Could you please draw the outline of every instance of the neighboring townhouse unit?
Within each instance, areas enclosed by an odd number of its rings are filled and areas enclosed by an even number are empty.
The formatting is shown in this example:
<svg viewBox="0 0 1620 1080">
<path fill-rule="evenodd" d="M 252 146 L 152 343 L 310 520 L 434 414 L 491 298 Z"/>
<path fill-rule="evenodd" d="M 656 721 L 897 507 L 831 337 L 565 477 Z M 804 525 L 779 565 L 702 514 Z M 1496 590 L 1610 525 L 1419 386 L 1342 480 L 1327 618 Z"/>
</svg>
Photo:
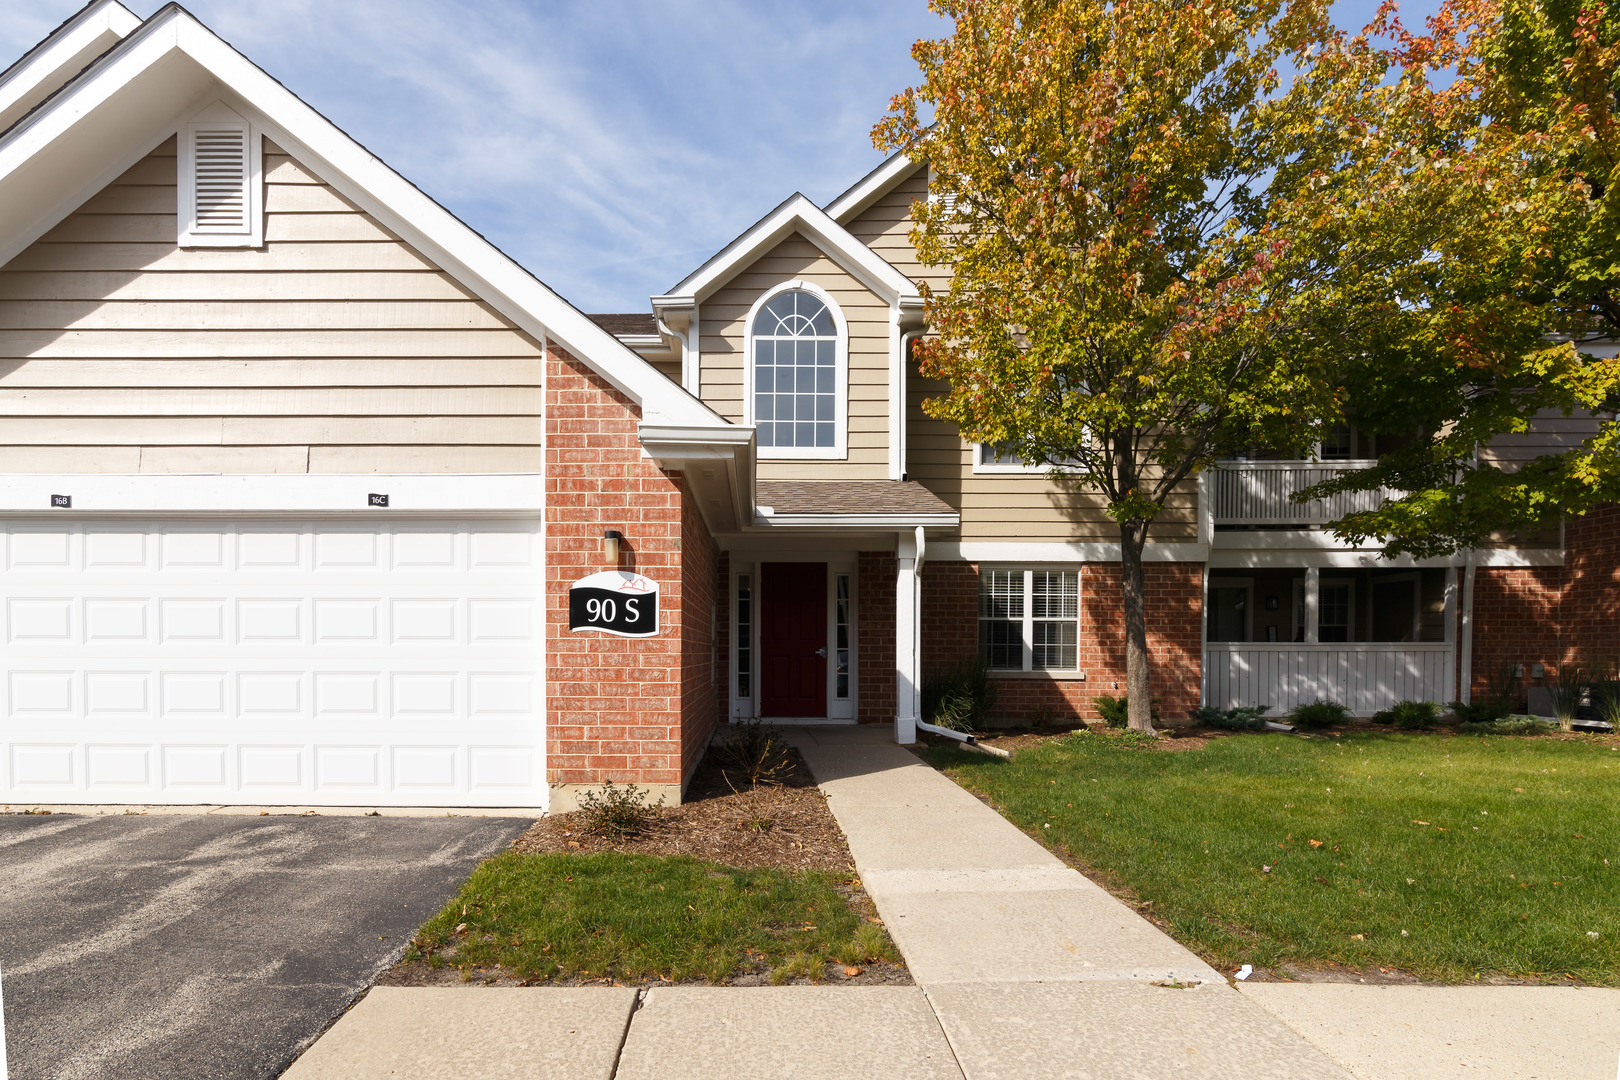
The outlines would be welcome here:
<svg viewBox="0 0 1620 1080">
<path fill-rule="evenodd" d="M 1079 715 L 1124 681 L 1117 537 L 1096 496 L 967 442 L 920 407 L 938 389 L 912 369 L 909 343 L 925 330 L 920 283 L 947 280 L 915 262 L 907 236 L 913 202 L 927 197 L 927 163 L 897 155 L 824 209 L 796 194 L 638 315 L 584 316 L 175 5 L 142 22 L 113 0 L 96 0 L 0 76 L 0 593 L 6 639 L 0 678 L 0 803 L 209 803 L 570 808 L 579 789 L 612 777 L 676 801 L 720 722 L 737 718 L 894 724 L 896 739 L 913 740 L 922 678 L 957 661 L 985 660 L 999 679 L 1001 713 Z M 1336 545 L 1317 527 L 1337 509 L 1289 502 L 1287 491 L 1370 453 L 1348 428 L 1312 462 L 1224 463 L 1190 484 L 1149 536 L 1149 623 L 1160 714 L 1174 723 L 1203 701 L 1286 705 L 1322 693 L 1367 713 L 1402 696 L 1447 699 L 1501 661 L 1555 665 L 1576 645 L 1616 644 L 1614 513 L 1435 564 L 1389 563 Z"/>
</svg>

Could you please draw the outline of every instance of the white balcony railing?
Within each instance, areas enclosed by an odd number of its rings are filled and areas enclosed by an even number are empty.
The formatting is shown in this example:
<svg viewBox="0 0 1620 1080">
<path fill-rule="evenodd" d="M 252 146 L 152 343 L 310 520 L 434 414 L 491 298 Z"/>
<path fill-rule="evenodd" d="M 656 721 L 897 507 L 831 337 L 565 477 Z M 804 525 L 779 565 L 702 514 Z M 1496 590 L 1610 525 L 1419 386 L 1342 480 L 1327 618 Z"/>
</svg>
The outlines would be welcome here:
<svg viewBox="0 0 1620 1080">
<path fill-rule="evenodd" d="M 1204 672 L 1206 702 L 1217 707 L 1269 706 L 1274 717 L 1320 697 L 1345 704 L 1354 715 L 1368 716 L 1401 700 L 1453 701 L 1454 697 L 1454 647 L 1447 643 L 1357 643 L 1289 644 L 1214 642 L 1205 645 Z"/>
<path fill-rule="evenodd" d="M 1395 497 L 1396 493 L 1387 490 L 1343 493 L 1327 499 L 1297 503 L 1291 497 L 1295 492 L 1349 472 L 1370 467 L 1371 461 L 1328 463 L 1291 461 L 1222 461 L 1210 471 L 1212 482 L 1209 487 L 1213 523 L 1219 525 L 1322 525 L 1354 511 L 1377 509 L 1385 497 Z"/>
</svg>

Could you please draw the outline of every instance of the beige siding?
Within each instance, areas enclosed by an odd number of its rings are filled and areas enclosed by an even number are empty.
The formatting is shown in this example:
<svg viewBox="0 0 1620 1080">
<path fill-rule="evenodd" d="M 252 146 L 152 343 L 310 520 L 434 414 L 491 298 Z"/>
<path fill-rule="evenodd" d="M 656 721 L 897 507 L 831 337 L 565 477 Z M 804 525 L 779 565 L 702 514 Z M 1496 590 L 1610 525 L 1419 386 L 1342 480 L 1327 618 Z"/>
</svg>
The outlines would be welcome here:
<svg viewBox="0 0 1620 1080">
<path fill-rule="evenodd" d="M 1544 410 L 1531 419 L 1530 430 L 1524 433 L 1497 436 L 1489 445 L 1481 449 L 1480 459 L 1511 471 L 1540 456 L 1565 453 L 1576 448 L 1586 439 L 1598 433 L 1602 424 L 1599 418 L 1583 410 L 1566 417 L 1554 410 Z"/>
<path fill-rule="evenodd" d="M 508 472 L 540 469 L 541 362 L 538 345 L 272 144 L 266 143 L 266 244 L 253 250 L 178 249 L 175 143 L 171 139 L 0 270 L 0 470 L 40 472 Z"/>
<path fill-rule="evenodd" d="M 1119 542 L 1118 525 L 1104 513 L 1105 500 L 1093 492 L 1072 490 L 1041 475 L 973 473 L 973 446 L 960 438 L 955 425 L 930 418 L 921 410 L 924 399 L 943 393 L 945 384 L 922 379 L 913 369 L 908 380 L 908 478 L 919 481 L 961 513 L 960 540 L 967 542 L 1008 541 L 1063 542 Z M 1194 480 L 1179 487 L 1149 534 L 1154 542 L 1193 542 L 1196 538 L 1197 488 Z"/>
<path fill-rule="evenodd" d="M 943 392 L 944 384 L 922 380 L 913 369 L 908 380 L 908 428 L 907 473 L 957 509 L 963 518 L 959 537 L 965 541 L 1118 542 L 1118 527 L 1103 511 L 1104 502 L 1097 494 L 1067 489 L 1041 475 L 973 474 L 973 446 L 961 439 L 954 425 L 934 420 L 921 411 L 923 399 Z M 928 170 L 924 163 L 848 224 L 850 231 L 907 276 L 936 290 L 948 286 L 949 272 L 920 265 L 909 238 L 913 203 L 926 198 Z M 1151 535 L 1155 541 L 1192 542 L 1196 535 L 1196 483 L 1189 483 L 1176 493 Z"/>
<path fill-rule="evenodd" d="M 734 423 L 744 420 L 745 323 L 749 309 L 762 294 L 785 281 L 803 278 L 825 289 L 841 308 L 849 327 L 848 459 L 844 461 L 771 461 L 767 449 L 761 448 L 758 474 L 761 479 L 888 479 L 889 306 L 810 242 L 795 233 L 702 300 L 699 311 L 701 339 L 701 399 Z"/>
<path fill-rule="evenodd" d="M 926 199 L 929 171 L 925 162 L 846 225 L 850 232 L 905 275 L 920 284 L 926 283 L 931 289 L 944 289 L 951 277 L 946 269 L 935 267 L 925 267 L 919 263 L 909 235 L 913 222 L 911 209 L 914 202 Z"/>
</svg>

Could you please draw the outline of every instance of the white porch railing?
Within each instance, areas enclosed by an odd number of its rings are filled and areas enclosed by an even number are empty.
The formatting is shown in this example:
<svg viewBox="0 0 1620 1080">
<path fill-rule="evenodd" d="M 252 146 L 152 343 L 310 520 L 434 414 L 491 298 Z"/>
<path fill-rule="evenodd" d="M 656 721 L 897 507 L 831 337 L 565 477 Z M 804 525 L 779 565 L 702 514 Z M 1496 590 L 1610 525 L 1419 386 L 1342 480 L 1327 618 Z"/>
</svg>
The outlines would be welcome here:
<svg viewBox="0 0 1620 1080">
<path fill-rule="evenodd" d="M 1328 523 L 1354 511 L 1376 509 L 1386 496 L 1394 497 L 1397 493 L 1386 491 L 1340 493 L 1328 499 L 1297 503 L 1291 497 L 1294 492 L 1352 471 L 1371 467 L 1371 461 L 1331 463 L 1288 461 L 1222 461 L 1210 470 L 1213 523 L 1218 524 L 1283 524 L 1316 525 Z"/>
<path fill-rule="evenodd" d="M 1426 700 L 1444 703 L 1454 700 L 1454 652 L 1451 643 L 1354 643 L 1292 644 L 1213 642 L 1204 647 L 1205 700 L 1218 708 L 1269 705 L 1274 717 L 1318 698 L 1339 701 L 1355 715 L 1368 716 L 1401 700 Z"/>
</svg>

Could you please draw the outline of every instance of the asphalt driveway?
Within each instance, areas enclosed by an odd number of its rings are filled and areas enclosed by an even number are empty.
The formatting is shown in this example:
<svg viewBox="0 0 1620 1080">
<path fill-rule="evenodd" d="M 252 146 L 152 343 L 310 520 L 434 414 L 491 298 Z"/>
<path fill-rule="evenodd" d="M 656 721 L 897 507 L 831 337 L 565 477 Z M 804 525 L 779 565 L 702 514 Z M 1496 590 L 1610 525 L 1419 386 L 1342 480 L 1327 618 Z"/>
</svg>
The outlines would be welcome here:
<svg viewBox="0 0 1620 1080">
<path fill-rule="evenodd" d="M 28 816 L 0 815 L 0 967 L 11 1080 L 183 1080 L 274 1078 L 395 958 L 417 926 L 447 901 L 477 862 L 505 847 L 529 822 L 489 818 L 144 816 Z"/>
</svg>

